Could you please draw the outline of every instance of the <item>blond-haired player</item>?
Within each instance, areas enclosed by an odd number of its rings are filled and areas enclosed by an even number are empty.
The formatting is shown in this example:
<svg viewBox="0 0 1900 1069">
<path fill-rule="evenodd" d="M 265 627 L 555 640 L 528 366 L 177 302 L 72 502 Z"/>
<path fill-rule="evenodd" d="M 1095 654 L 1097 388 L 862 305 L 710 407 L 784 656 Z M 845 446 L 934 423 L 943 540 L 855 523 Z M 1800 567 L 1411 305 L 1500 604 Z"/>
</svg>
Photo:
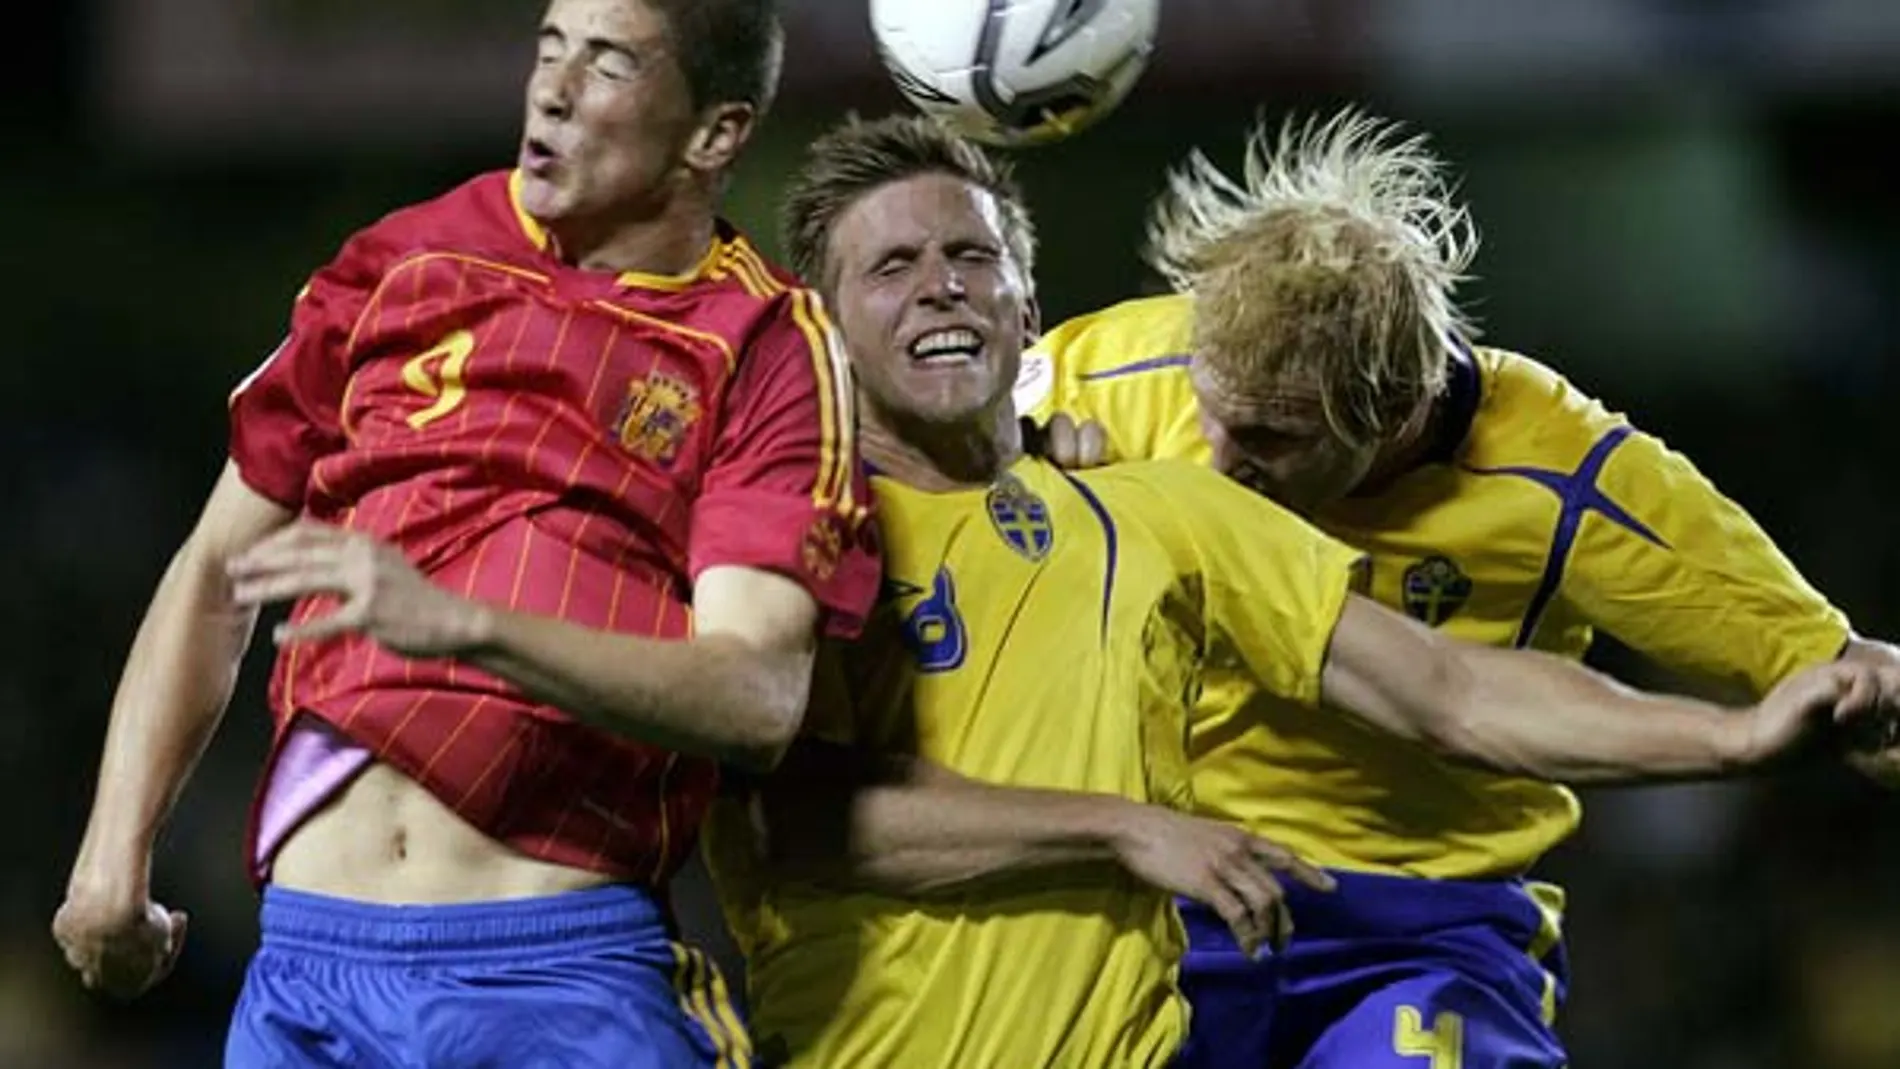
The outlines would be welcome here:
<svg viewBox="0 0 1900 1069">
<path fill-rule="evenodd" d="M 1238 181 L 1198 154 L 1174 173 L 1150 220 L 1150 258 L 1178 292 L 1114 306 L 1055 327 L 1026 358 L 1016 394 L 1020 407 L 1048 424 L 1059 454 L 1104 444 L 1118 458 L 1187 458 L 1211 465 L 1290 507 L 1370 558 L 1370 596 L 1442 632 L 1472 641 L 1580 657 L 1598 629 L 1678 672 L 1760 694 L 1799 669 L 1838 657 L 1891 659 L 1893 648 L 1854 637 L 1844 616 L 1808 585 L 1744 511 L 1718 493 L 1690 464 L 1531 358 L 1475 344 L 1454 298 L 1476 252 L 1476 232 L 1424 140 L 1376 118 L 1352 112 L 1251 137 Z M 1192 773 L 1200 810 L 1271 836 L 1335 871 L 1335 895 L 1290 894 L 1299 933 L 1289 950 L 1264 963 L 1243 955 L 1201 906 L 1182 904 L 1192 940 L 1182 977 L 1195 1011 L 1187 1064 L 1348 1069 L 1562 1065 L 1566 1057 L 1551 1027 L 1566 976 L 1558 926 L 1561 892 L 1523 878 L 1540 856 L 1577 826 L 1578 800 L 1560 785 L 1452 765 L 1420 747 L 1287 707 L 1235 672 L 1209 682 L 1193 721 Z"/>
</svg>

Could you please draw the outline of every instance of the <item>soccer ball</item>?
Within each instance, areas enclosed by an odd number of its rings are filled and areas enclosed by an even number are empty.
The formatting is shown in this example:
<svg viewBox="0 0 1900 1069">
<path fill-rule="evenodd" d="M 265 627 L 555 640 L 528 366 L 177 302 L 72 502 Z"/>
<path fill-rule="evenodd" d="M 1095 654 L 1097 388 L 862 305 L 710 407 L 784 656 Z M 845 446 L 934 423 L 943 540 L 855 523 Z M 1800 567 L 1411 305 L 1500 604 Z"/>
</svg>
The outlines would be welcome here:
<svg viewBox="0 0 1900 1069">
<path fill-rule="evenodd" d="M 1125 97 L 1146 67 L 1156 33 L 1160 0 L 870 0 L 872 27 L 884 64 L 907 100 L 963 135 L 992 145 L 1021 146 L 1048 142 L 1071 135 L 1104 116 Z"/>
</svg>

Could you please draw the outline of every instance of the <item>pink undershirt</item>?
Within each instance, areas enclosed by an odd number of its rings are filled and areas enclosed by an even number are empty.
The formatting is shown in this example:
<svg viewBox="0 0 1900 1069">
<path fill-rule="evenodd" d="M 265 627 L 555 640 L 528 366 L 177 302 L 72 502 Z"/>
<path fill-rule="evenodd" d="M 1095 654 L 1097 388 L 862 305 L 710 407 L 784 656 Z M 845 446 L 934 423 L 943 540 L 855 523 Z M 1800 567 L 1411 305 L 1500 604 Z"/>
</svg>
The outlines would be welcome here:
<svg viewBox="0 0 1900 1069">
<path fill-rule="evenodd" d="M 373 754 L 315 716 L 299 715 L 292 723 L 273 764 L 259 810 L 253 872 L 261 879 L 268 878 L 273 857 L 291 832 L 373 761 Z"/>
</svg>

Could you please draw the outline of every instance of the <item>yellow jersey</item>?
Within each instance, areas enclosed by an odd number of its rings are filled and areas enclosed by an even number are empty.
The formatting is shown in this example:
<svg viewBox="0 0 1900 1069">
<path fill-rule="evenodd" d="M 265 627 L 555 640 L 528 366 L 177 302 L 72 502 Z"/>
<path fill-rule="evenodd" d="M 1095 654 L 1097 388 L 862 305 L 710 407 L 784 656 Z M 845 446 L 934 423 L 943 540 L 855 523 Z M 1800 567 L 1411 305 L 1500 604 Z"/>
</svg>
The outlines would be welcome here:
<svg viewBox="0 0 1900 1069">
<path fill-rule="evenodd" d="M 1183 808 L 1191 807 L 1185 751 L 1187 714 L 1210 645 L 1235 650 L 1267 688 L 1298 707 L 1316 706 L 1324 654 L 1356 573 L 1357 554 L 1204 467 L 1179 462 L 1130 465 L 1073 475 L 1027 458 L 989 488 L 933 494 L 874 477 L 886 550 L 886 589 L 865 635 L 844 652 L 852 699 L 850 711 L 812 710 L 808 732 L 889 752 L 916 754 L 971 778 L 1010 785 L 1092 792 Z M 736 852 L 715 841 L 707 853 L 748 964 L 752 1027 L 762 1059 L 794 1066 L 923 1069 L 1122 1069 L 1166 1065 L 1185 1036 L 1188 1012 L 1174 982 L 1185 939 L 1168 896 L 1104 865 L 1098 881 L 1035 874 L 984 881 L 980 889 L 912 899 L 785 883 L 764 885 Z"/>
<path fill-rule="evenodd" d="M 1812 588 L 1743 510 L 1720 494 L 1684 457 L 1633 427 L 1534 359 L 1480 347 L 1454 360 L 1442 434 L 1431 457 L 1375 494 L 1349 497 L 1313 519 L 1324 531 L 1368 555 L 1371 597 L 1460 639 L 1581 658 L 1597 628 L 1667 668 L 1760 693 L 1798 669 L 1836 657 L 1850 634 L 1845 617 Z M 1345 720 L 1286 708 L 1240 670 L 1220 669 L 1194 712 L 1190 745 L 1195 795 L 1202 810 L 1272 837 L 1324 866 L 1392 874 L 1471 879 L 1519 874 L 1575 828 L 1580 814 L 1576 797 L 1562 786 L 1460 767 Z M 1025 413 L 1045 421 L 1054 411 L 1101 423 L 1118 458 L 1211 459 L 1187 369 L 1192 323 L 1188 296 L 1131 300 L 1053 328 L 1026 357 L 1016 399 Z"/>
</svg>

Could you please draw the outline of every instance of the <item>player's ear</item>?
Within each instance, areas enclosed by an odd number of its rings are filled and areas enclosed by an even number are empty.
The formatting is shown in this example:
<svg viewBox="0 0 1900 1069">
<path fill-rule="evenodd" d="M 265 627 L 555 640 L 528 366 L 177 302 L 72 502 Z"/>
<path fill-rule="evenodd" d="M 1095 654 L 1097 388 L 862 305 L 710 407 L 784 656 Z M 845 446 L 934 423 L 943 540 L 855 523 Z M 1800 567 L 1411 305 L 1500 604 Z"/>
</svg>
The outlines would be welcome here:
<svg viewBox="0 0 1900 1069">
<path fill-rule="evenodd" d="M 1033 294 L 1028 294 L 1023 301 L 1023 327 L 1025 334 L 1025 348 L 1031 346 L 1039 339 L 1041 318 L 1039 303 Z"/>
<path fill-rule="evenodd" d="M 731 166 L 749 139 L 756 125 L 757 111 L 751 104 L 734 101 L 713 105 L 702 112 L 702 121 L 689 140 L 684 154 L 685 162 L 695 170 L 711 172 L 722 171 Z"/>
</svg>

